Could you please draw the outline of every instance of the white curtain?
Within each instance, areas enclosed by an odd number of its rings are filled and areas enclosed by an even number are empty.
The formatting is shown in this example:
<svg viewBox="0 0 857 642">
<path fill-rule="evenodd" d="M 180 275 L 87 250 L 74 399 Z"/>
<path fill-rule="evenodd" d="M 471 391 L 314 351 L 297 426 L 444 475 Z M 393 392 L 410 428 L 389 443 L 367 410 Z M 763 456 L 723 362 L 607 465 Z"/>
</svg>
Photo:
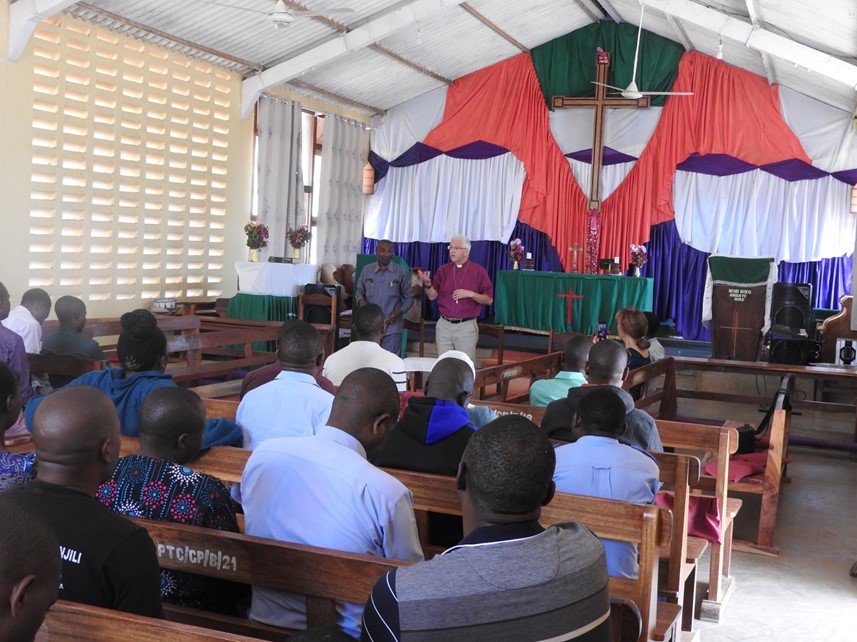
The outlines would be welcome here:
<svg viewBox="0 0 857 642">
<path fill-rule="evenodd" d="M 269 229 L 268 246 L 260 251 L 263 261 L 269 256 L 291 256 L 291 246 L 287 247 L 286 236 L 288 228 L 307 222 L 304 207 L 304 189 L 301 168 L 301 105 L 296 102 L 263 95 L 259 100 L 258 115 L 258 140 L 257 169 L 258 221 L 267 225 Z"/>
<path fill-rule="evenodd" d="M 442 121 L 446 101 L 447 87 L 443 86 L 391 108 L 383 118 L 383 123 L 372 131 L 371 147 L 374 152 L 389 161 L 394 160 L 416 143 L 422 141 L 430 131 Z"/>
<path fill-rule="evenodd" d="M 362 177 L 363 165 L 367 155 L 364 128 L 360 123 L 329 114 L 325 114 L 320 177 L 316 186 L 319 202 L 318 214 L 317 243 L 319 263 L 331 263 L 338 265 L 345 263 L 355 263 L 357 254 L 361 251 L 363 210 Z"/>
<path fill-rule="evenodd" d="M 390 167 L 384 178 L 376 184 L 375 194 L 368 199 L 364 234 L 370 238 L 385 238 L 397 242 L 446 242 L 453 234 L 463 234 L 474 240 L 508 241 L 519 213 L 525 173 L 523 164 L 510 152 L 497 156 L 483 160 L 460 159 L 442 154 L 428 161 L 404 167 Z"/>
<path fill-rule="evenodd" d="M 635 164 L 636 160 L 628 162 L 602 166 L 600 178 L 600 200 L 604 202 L 624 180 Z M 591 163 L 572 159 L 568 159 L 573 173 L 583 193 L 588 196 L 590 192 L 592 169 Z"/>
<path fill-rule="evenodd" d="M 674 194 L 676 225 L 682 241 L 701 251 L 738 256 L 773 256 L 777 261 L 806 262 L 846 255 L 852 252 L 857 228 L 857 218 L 848 211 L 850 186 L 830 176 L 814 180 L 786 181 L 759 169 L 735 175 L 721 177 L 682 171 L 676 172 Z"/>
</svg>

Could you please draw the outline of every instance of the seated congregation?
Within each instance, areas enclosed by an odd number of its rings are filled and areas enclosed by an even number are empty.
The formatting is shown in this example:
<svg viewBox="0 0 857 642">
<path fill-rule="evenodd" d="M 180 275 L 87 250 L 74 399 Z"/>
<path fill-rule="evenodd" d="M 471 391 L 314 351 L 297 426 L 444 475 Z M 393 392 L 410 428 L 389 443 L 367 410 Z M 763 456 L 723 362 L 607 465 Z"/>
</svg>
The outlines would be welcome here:
<svg viewBox="0 0 857 642">
<path fill-rule="evenodd" d="M 670 542 L 666 524 L 653 506 L 656 529 L 646 534 L 646 518 L 619 506 L 652 503 L 659 484 L 658 464 L 646 451 L 663 451 L 656 424 L 623 389 L 630 354 L 618 341 L 573 337 L 567 344 L 562 366 L 579 373 L 580 386 L 567 387 L 568 377 L 559 377 L 541 427 L 514 413 L 486 422 L 483 407 L 470 404 L 478 373 L 468 356 L 451 350 L 435 363 L 422 394 L 401 394 L 396 369 L 360 366 L 360 359 L 332 382 L 318 329 L 304 321 L 288 321 L 279 329 L 276 361 L 247 375 L 234 421 L 229 444 L 242 446 L 245 454 L 232 487 L 194 467 L 200 452 L 212 445 L 211 457 L 221 452 L 199 396 L 174 384 L 165 372 L 166 340 L 149 312 L 138 310 L 124 315 L 116 353 L 122 367 L 92 372 L 37 400 L 26 413 L 36 453 L 2 453 L 2 498 L 39 520 L 59 542 L 63 572 L 59 600 L 214 627 L 224 627 L 253 636 L 314 629 L 319 624 L 336 624 L 339 633 L 366 640 L 425 639 L 671 639 L 677 635 L 678 604 L 662 617 L 657 602 L 657 548 Z M 298 582 L 266 576 L 264 568 L 229 569 L 245 553 L 253 566 L 295 555 L 313 555 L 320 578 L 329 558 L 342 569 L 359 562 L 345 555 L 385 560 L 395 568 L 379 566 L 357 571 L 365 588 L 344 587 L 344 578 L 321 587 L 312 575 Z M 12 371 L 0 363 L 1 423 L 6 429 L 15 423 L 21 408 L 20 384 Z M 355 311 L 356 344 L 379 345 L 378 312 L 371 303 Z M 198 527 L 200 541 L 217 541 L 224 552 L 238 544 L 231 562 L 188 562 L 203 555 L 191 545 Z M 629 586 L 634 586 L 632 617 L 639 629 L 628 637 L 616 614 Z M 576 506 L 573 494 L 554 499 L 556 492 L 586 495 L 604 504 Z M 120 459 L 120 440 L 138 436 L 132 451 Z M 320 609 L 312 591 L 321 591 L 336 609 Z M 430 501 L 418 487 L 425 482 L 437 488 Z M 156 528 L 148 520 L 175 524 L 174 530 Z M 656 615 L 668 623 L 658 633 Z M 186 547 L 169 543 L 189 537 Z"/>
</svg>

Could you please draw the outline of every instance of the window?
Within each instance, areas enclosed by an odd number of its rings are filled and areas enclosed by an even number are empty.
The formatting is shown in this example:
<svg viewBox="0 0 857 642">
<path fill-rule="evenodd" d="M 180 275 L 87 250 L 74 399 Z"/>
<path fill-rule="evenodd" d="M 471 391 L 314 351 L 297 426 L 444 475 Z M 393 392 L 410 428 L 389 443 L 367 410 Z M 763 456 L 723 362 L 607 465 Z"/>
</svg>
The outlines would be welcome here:
<svg viewBox="0 0 857 642">
<path fill-rule="evenodd" d="M 314 188 L 320 175 L 324 122 L 324 116 L 304 109 L 302 121 L 302 170 L 305 196 L 304 203 L 304 208 L 309 218 L 312 235 L 310 250 L 310 263 L 317 263 L 318 247 L 318 202 L 317 193 Z"/>
<path fill-rule="evenodd" d="M 227 162 L 229 158 L 230 109 L 236 80 L 230 72 L 205 62 L 184 57 L 66 16 L 56 21 L 42 21 L 34 34 L 34 75 L 30 231 L 30 287 L 49 287 L 53 295 L 72 294 L 87 300 L 144 300 L 165 297 L 220 296 L 224 267 Z"/>
</svg>

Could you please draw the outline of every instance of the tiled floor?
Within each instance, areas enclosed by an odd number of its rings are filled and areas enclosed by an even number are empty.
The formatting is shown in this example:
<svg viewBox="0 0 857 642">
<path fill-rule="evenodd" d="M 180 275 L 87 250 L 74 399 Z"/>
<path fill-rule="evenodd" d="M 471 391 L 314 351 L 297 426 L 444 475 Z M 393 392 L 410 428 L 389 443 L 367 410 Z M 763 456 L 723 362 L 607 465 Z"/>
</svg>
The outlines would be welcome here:
<svg viewBox="0 0 857 642">
<path fill-rule="evenodd" d="M 849 577 L 849 569 L 857 559 L 857 461 L 850 460 L 849 453 L 792 446 L 788 475 L 791 481 L 782 486 L 775 542 L 781 550 L 778 557 L 736 552 L 733 556 L 733 572 L 736 587 L 724 609 L 719 623 L 694 622 L 703 642 L 773 641 L 784 642 L 857 642 L 857 579 Z M 793 417 L 793 433 L 846 441 L 853 435 L 853 415 L 806 413 Z M 752 539 L 758 522 L 759 502 L 756 496 L 742 496 L 745 502 L 736 522 L 736 538 Z M 747 412 L 746 407 L 736 406 L 729 413 Z M 707 570 L 707 556 L 702 568 Z"/>
</svg>

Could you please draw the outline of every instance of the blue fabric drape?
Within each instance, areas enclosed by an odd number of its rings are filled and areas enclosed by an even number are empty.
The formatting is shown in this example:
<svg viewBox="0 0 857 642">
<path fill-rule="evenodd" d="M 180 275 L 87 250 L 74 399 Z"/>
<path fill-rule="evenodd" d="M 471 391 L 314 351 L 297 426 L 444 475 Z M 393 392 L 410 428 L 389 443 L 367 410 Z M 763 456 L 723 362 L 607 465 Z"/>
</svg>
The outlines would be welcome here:
<svg viewBox="0 0 857 642">
<path fill-rule="evenodd" d="M 518 221 L 513 231 L 512 238 L 520 238 L 526 252 L 532 253 L 535 270 L 546 271 L 563 271 L 557 251 L 546 234 Z M 439 266 L 449 261 L 448 242 L 440 243 L 394 243 L 395 252 L 412 268 L 430 269 L 433 275 Z M 492 282 L 496 283 L 496 271 L 512 269 L 512 264 L 508 255 L 508 244 L 492 241 L 471 241 L 471 250 L 469 259 L 482 266 L 487 270 Z M 436 303 L 425 299 L 423 308 L 425 320 L 436 320 L 438 316 Z M 363 238 L 363 252 L 373 254 L 380 239 Z M 486 309 L 486 316 L 493 316 L 494 310 L 493 305 Z"/>
</svg>

